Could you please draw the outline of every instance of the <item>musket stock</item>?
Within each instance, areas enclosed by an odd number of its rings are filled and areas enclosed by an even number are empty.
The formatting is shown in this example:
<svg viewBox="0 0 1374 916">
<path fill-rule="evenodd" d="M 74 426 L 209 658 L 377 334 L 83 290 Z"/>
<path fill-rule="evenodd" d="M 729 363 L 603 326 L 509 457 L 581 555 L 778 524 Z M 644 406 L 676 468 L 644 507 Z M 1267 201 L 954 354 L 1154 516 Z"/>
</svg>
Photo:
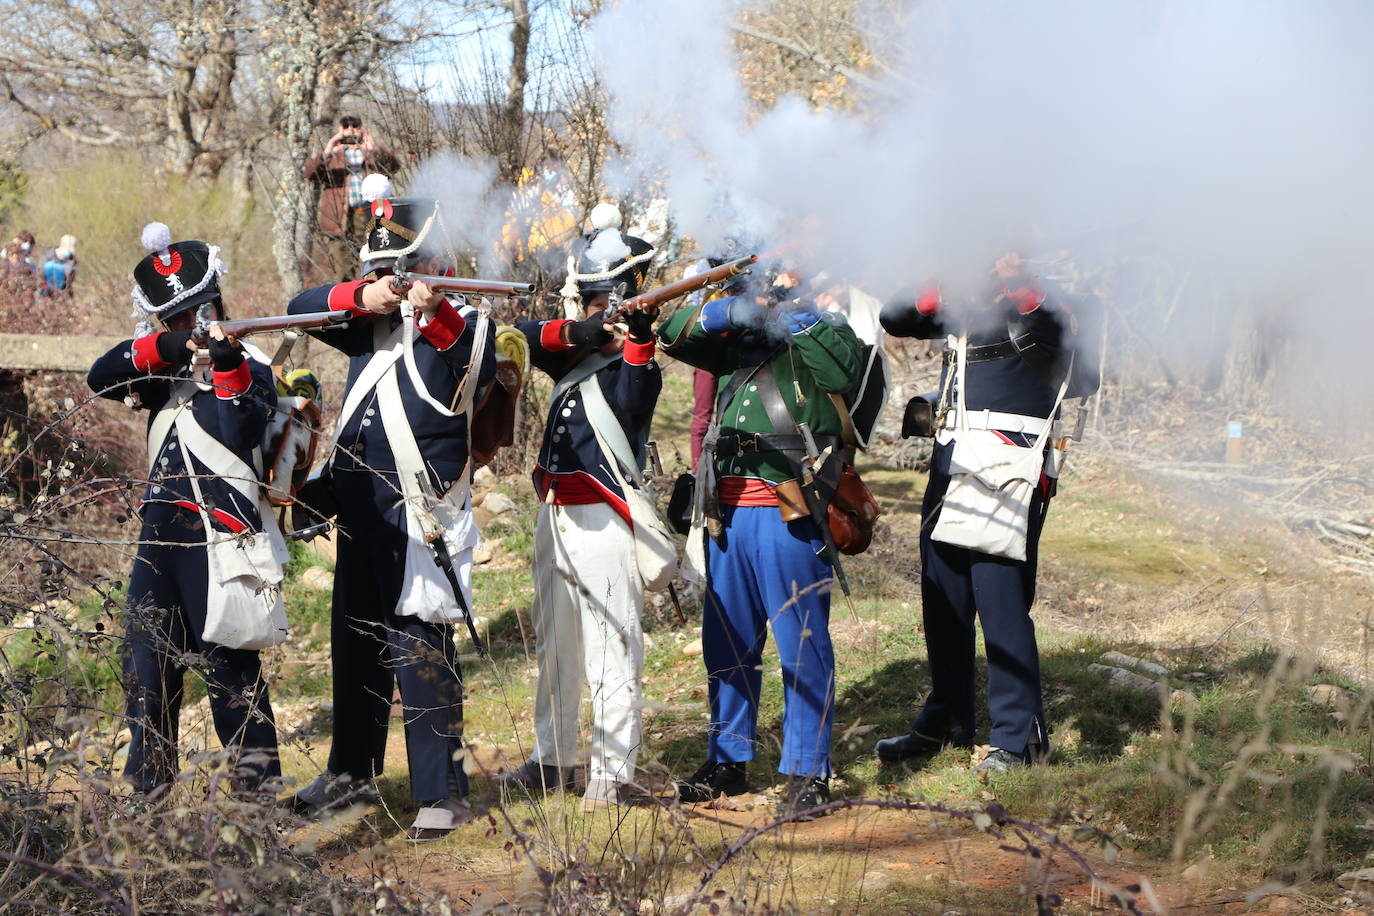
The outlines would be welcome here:
<svg viewBox="0 0 1374 916">
<path fill-rule="evenodd" d="M 727 281 L 749 272 L 749 267 L 757 261 L 757 256 L 752 254 L 725 263 L 698 274 L 635 296 L 621 302 L 608 319 L 619 313 L 641 310 L 652 310 L 672 300 L 707 286 Z"/>
</svg>

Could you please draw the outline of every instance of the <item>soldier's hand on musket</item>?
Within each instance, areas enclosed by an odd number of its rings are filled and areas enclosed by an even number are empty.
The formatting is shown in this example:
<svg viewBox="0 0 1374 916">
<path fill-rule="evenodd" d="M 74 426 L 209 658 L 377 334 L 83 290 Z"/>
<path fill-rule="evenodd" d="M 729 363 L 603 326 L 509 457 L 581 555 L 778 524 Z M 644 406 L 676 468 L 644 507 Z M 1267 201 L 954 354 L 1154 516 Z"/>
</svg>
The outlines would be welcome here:
<svg viewBox="0 0 1374 916">
<path fill-rule="evenodd" d="M 239 367 L 243 359 L 242 349 L 238 342 L 220 332 L 220 336 L 215 336 L 215 332 L 220 329 L 212 327 L 211 336 L 208 342 L 208 348 L 212 366 L 217 371 L 232 371 Z"/>
<path fill-rule="evenodd" d="M 392 283 L 387 280 L 380 280 L 360 286 L 356 295 L 356 303 L 369 311 L 379 314 L 390 314 L 399 308 L 402 298 L 392 287 Z"/>
<path fill-rule="evenodd" d="M 410 287 L 407 293 L 407 300 L 427 318 L 432 317 L 444 299 L 443 293 L 434 290 L 423 282 L 415 282 Z"/>
<path fill-rule="evenodd" d="M 221 324 L 217 322 L 211 324 L 209 328 L 209 335 L 212 340 L 217 340 L 225 342 L 232 346 L 238 346 L 237 337 L 232 334 L 226 333 Z"/>
<path fill-rule="evenodd" d="M 653 323 L 659 315 L 658 307 L 648 309 L 630 311 L 624 315 L 624 321 L 628 330 L 628 338 L 635 343 L 648 343 L 652 338 Z"/>
<path fill-rule="evenodd" d="M 603 313 L 598 313 L 590 318 L 579 321 L 570 321 L 563 326 L 563 332 L 566 338 L 566 342 L 575 346 L 581 346 L 600 347 L 614 339 L 613 326 L 603 320 Z"/>
<path fill-rule="evenodd" d="M 158 335 L 155 342 L 159 357 L 164 361 L 173 365 L 185 365 L 196 351 L 198 347 L 193 338 L 194 334 L 194 329 L 183 329 L 166 331 Z"/>
</svg>

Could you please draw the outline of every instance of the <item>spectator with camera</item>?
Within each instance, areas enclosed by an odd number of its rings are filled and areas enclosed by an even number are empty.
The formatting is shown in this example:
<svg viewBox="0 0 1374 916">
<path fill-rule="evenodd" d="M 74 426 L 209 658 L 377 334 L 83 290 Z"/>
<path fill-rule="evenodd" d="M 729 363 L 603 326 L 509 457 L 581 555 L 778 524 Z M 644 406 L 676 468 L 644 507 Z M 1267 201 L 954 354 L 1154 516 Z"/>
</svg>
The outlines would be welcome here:
<svg viewBox="0 0 1374 916">
<path fill-rule="evenodd" d="M 351 279 L 356 271 L 358 253 L 364 242 L 365 229 L 370 218 L 362 185 L 364 177 L 373 172 L 392 174 L 399 168 L 399 160 L 392 151 L 378 144 L 358 115 L 346 114 L 340 117 L 338 130 L 328 139 L 323 151 L 308 159 L 304 172 L 305 178 L 321 187 L 318 215 L 318 241 L 312 261 L 316 271 L 325 274 L 327 279 L 342 282 Z"/>
</svg>

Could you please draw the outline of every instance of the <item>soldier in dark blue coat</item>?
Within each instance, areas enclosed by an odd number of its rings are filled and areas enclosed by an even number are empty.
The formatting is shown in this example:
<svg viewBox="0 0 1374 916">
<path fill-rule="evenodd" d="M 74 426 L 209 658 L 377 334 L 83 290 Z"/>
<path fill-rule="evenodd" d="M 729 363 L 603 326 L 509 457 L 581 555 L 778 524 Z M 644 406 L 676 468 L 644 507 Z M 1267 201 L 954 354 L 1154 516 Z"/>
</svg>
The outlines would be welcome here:
<svg viewBox="0 0 1374 916">
<path fill-rule="evenodd" d="M 937 289 L 885 306 L 880 317 L 884 329 L 893 336 L 932 339 L 949 337 L 928 487 L 923 500 L 920 545 L 924 625 L 933 687 L 909 734 L 878 741 L 876 752 L 891 763 L 931 755 L 945 745 L 972 746 L 975 727 L 975 616 L 981 620 L 987 650 L 991 753 L 978 765 L 981 771 L 1000 772 L 1047 758 L 1050 748 L 1042 694 L 1038 651 L 1030 612 L 1035 593 L 1038 542 L 1059 468 L 1052 430 L 1063 396 L 1086 396 L 1098 387 L 1096 362 L 1079 343 L 1076 320 L 1063 296 L 1052 295 L 1039 280 L 1023 271 L 1019 256 L 1010 253 L 997 262 L 994 286 L 982 303 L 946 303 Z M 962 435 L 984 437 L 1004 444 L 1044 450 L 1045 458 L 1030 497 L 1022 560 L 941 541 L 937 530 L 950 482 L 955 441 Z M 960 396 L 954 355 L 961 335 L 965 345 L 965 389 Z M 965 408 L 961 427 L 959 403 Z"/>
<path fill-rule="evenodd" d="M 656 250 L 641 239 L 619 232 L 620 213 L 612 204 L 600 204 L 591 215 L 596 232 L 580 241 L 564 294 L 577 297 L 578 319 L 522 322 L 518 326 L 529 342 L 532 363 L 550 376 L 556 384 L 534 473 L 534 485 L 543 502 L 536 529 L 534 622 L 539 673 L 536 692 L 534 748 L 529 759 L 505 779 L 507 787 L 530 791 L 572 787 L 578 744 L 578 711 L 584 678 L 589 687 L 593 719 L 589 772 L 583 803 L 586 808 L 629 802 L 641 736 L 643 640 L 640 620 L 644 594 L 636 562 L 633 526 L 615 457 L 607 453 L 587 402 L 599 392 L 631 449 L 642 447 L 663 381 L 654 360 L 653 312 L 627 313 L 628 338 L 615 339 L 605 313 L 611 295 L 634 296 L 639 290 Z"/>
<path fill-rule="evenodd" d="M 280 773 L 275 725 L 257 651 L 216 645 L 205 638 L 208 587 L 207 534 L 243 535 L 275 528 L 275 519 L 265 510 L 257 477 L 261 472 L 260 443 L 277 395 L 270 368 L 254 360 L 246 360 L 239 344 L 221 335 L 208 341 L 211 370 L 207 380 L 200 365 L 191 369 L 196 322 L 224 319 L 218 278 L 225 270 L 217 248 L 200 241 L 172 242 L 166 225 L 155 223 L 145 228 L 142 240 L 151 253 L 134 267 L 136 315 L 142 317 L 135 335 L 101 357 L 89 371 L 88 384 L 97 394 L 148 411 L 150 481 L 139 507 L 142 524 L 137 557 L 129 584 L 123 666 L 131 744 L 124 773 L 137 791 L 145 793 L 169 783 L 177 773 L 177 733 L 187 653 L 200 653 L 215 728 L 222 745 L 234 753 L 236 785 L 252 791 Z M 187 441 L 186 425 L 173 426 L 173 418 L 184 409 L 196 419 L 191 436 L 207 436 L 250 469 L 251 481 L 227 475 L 215 448 Z M 154 332 L 153 317 L 165 330 Z"/>
<path fill-rule="evenodd" d="M 291 314 L 343 309 L 357 315 L 346 330 L 317 335 L 350 357 L 347 386 L 338 423 L 330 479 L 338 511 L 338 554 L 333 598 L 332 657 L 334 676 L 333 741 L 326 772 L 294 797 L 295 808 L 307 814 L 374 793 L 369 780 L 382 772 L 393 685 L 400 683 L 412 796 L 421 806 L 410 834 L 424 841 L 446 834 L 463 821 L 462 800 L 467 793 L 462 744 L 462 681 L 452 624 L 463 612 L 425 544 L 417 510 L 437 519 L 463 586 L 463 607 L 471 609 L 471 555 L 480 540 L 470 511 L 469 418 L 462 408 L 466 387 L 487 385 L 495 371 L 494 326 L 471 310 L 463 314 L 441 294 L 417 282 L 402 296 L 389 280 L 398 259 L 418 257 L 438 210 L 433 200 L 379 198 L 371 204 L 372 220 L 363 259 L 363 279 L 306 290 L 289 304 Z"/>
</svg>

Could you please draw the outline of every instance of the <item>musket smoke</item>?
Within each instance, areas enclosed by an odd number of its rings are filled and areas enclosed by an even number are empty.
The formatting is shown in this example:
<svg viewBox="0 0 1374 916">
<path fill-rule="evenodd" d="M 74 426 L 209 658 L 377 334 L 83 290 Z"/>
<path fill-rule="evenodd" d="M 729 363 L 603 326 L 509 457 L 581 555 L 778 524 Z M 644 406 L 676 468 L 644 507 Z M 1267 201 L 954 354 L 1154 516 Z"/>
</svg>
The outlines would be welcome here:
<svg viewBox="0 0 1374 916">
<path fill-rule="evenodd" d="M 984 281 L 995 255 L 1014 246 L 1041 255 L 1069 247 L 1079 261 L 1155 258 L 1192 277 L 1191 292 L 1171 319 L 1169 344 L 1189 341 L 1217 301 L 1303 314 L 1305 328 L 1343 325 L 1360 337 L 1370 331 L 1371 272 L 1364 264 L 1374 233 L 1374 114 L 1365 97 L 1374 81 L 1374 59 L 1364 46 L 1374 24 L 1374 5 L 1344 3 L 1218 2 L 1202 4 L 1082 3 L 1060 0 L 1031 4 L 972 2 L 920 4 L 895 46 L 907 49 L 890 79 L 879 76 L 873 115 L 815 110 L 796 97 L 754 114 L 738 79 L 732 27 L 740 8 L 728 0 L 640 0 L 611 7 L 592 23 L 613 132 L 629 153 L 609 174 L 628 185 L 648 177 L 663 184 L 679 229 L 709 246 L 742 229 L 774 241 L 794 241 L 831 270 L 880 294 L 934 277 L 969 289 Z"/>
</svg>

